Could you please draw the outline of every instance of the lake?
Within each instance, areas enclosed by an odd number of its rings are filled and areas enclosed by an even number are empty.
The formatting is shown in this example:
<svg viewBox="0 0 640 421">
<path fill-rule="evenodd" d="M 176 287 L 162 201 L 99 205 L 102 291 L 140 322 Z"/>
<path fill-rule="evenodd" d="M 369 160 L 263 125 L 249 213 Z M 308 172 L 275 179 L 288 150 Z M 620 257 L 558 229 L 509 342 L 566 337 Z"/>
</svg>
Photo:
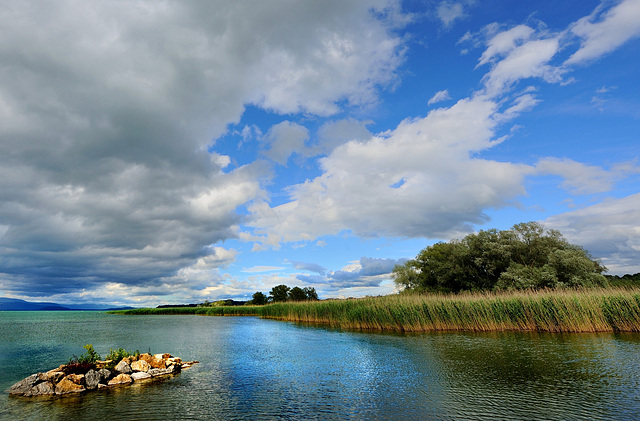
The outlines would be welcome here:
<svg viewBox="0 0 640 421">
<path fill-rule="evenodd" d="M 595 420 L 640 420 L 640 334 L 443 333 L 399 334 L 344 331 L 248 317 L 152 316 L 122 316 L 96 312 L 0 312 L 0 420 L 104 420 L 128 419 L 151 420 L 326 420 L 330 419 L 377 420 Z M 29 399 L 10 397 L 5 392 L 12 384 L 33 373 L 53 368 L 86 351 L 81 347 L 89 343 L 104 357 L 111 347 L 155 353 L 165 352 L 200 363 L 172 378 L 144 385 L 89 393 L 74 397 Z"/>
</svg>

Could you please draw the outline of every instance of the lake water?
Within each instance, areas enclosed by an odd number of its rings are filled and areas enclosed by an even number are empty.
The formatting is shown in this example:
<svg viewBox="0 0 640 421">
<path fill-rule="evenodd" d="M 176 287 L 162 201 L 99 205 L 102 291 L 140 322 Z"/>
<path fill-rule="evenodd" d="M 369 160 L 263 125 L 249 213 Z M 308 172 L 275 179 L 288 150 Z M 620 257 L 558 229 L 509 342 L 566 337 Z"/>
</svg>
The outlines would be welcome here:
<svg viewBox="0 0 640 421">
<path fill-rule="evenodd" d="M 433 333 L 405 335 L 344 331 L 248 317 L 151 316 L 121 316 L 95 312 L 0 312 L 0 391 L 5 391 L 15 382 L 35 372 L 51 369 L 84 352 L 83 345 L 90 343 L 104 357 L 112 346 L 155 353 L 168 352 L 187 360 L 196 359 L 201 363 L 169 379 L 140 386 L 87 393 L 76 397 L 28 399 L 0 395 L 0 420 L 201 420 L 312 420 L 343 419 L 366 420 L 627 420 L 640 419 L 640 334 Z"/>
</svg>

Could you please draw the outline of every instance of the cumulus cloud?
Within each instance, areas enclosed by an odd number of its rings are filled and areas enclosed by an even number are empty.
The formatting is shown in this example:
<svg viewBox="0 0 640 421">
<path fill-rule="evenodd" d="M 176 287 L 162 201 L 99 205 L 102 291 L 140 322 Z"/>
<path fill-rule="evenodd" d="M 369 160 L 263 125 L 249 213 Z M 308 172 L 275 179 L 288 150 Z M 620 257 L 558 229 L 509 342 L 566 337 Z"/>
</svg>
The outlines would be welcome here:
<svg viewBox="0 0 640 421">
<path fill-rule="evenodd" d="M 578 210 L 550 217 L 544 222 L 547 227 L 560 230 L 567 239 L 586 248 L 595 258 L 600 258 L 612 274 L 622 275 L 628 273 L 640 273 L 640 194 L 635 194 L 621 199 L 612 199 Z"/>
<path fill-rule="evenodd" d="M 269 175 L 269 167 L 260 162 L 229 170 L 230 157 L 207 151 L 230 124 L 238 122 L 248 103 L 279 113 L 302 112 L 327 116 L 340 110 L 339 104 L 364 105 L 377 101 L 378 89 L 395 82 L 395 69 L 403 61 L 401 39 L 392 33 L 402 13 L 394 0 L 372 2 L 340 1 L 318 4 L 281 1 L 240 3 L 221 1 L 198 3 L 142 1 L 130 4 L 109 1 L 40 3 L 26 0 L 5 5 L 0 13 L 0 197 L 0 278 L 3 294 L 52 296 L 85 288 L 103 291 L 107 282 L 144 289 L 165 281 L 178 282 L 181 269 L 196 270 L 199 264 L 224 264 L 208 245 L 237 236 L 238 206 L 265 196 L 259 180 Z M 283 163 L 292 138 L 276 137 L 267 154 Z"/>
<path fill-rule="evenodd" d="M 640 3 L 636 0 L 625 0 L 607 10 L 599 6 L 592 14 L 577 21 L 570 29 L 572 33 L 581 38 L 582 42 L 579 49 L 564 63 L 570 65 L 579 64 L 596 59 L 612 51 L 631 39 L 640 36 Z"/>
<path fill-rule="evenodd" d="M 257 234 L 268 234 L 264 240 L 269 242 L 310 240 L 325 234 L 336 234 L 346 229 L 359 236 L 392 236 L 449 238 L 470 230 L 469 223 L 485 223 L 484 208 L 505 206 L 525 191 L 521 181 L 534 170 L 528 166 L 480 159 L 471 155 L 494 146 L 493 134 L 498 123 L 494 118 L 499 110 L 496 103 L 479 97 L 461 100 L 451 107 L 433 110 L 426 117 L 405 120 L 393 131 L 362 141 L 351 141 L 337 148 L 328 156 L 320 160 L 323 175 L 291 187 L 291 201 L 273 208 L 262 202 L 257 202 L 251 207 L 254 217 L 249 223 L 257 228 Z"/>
</svg>

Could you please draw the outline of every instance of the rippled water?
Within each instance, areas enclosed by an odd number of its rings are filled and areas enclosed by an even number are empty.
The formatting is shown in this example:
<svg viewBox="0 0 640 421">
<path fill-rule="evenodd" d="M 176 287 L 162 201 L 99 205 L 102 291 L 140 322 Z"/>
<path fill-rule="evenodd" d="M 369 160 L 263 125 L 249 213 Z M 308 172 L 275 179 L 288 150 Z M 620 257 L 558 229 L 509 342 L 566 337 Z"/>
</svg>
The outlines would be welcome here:
<svg viewBox="0 0 640 421">
<path fill-rule="evenodd" d="M 35 372 L 48 370 L 85 351 L 82 346 L 90 342 L 104 356 L 111 346 L 154 353 L 168 352 L 186 359 L 197 359 L 201 363 L 173 378 L 140 386 L 89 393 L 77 397 L 30 399 L 0 396 L 0 420 L 106 419 L 175 420 L 194 419 L 221 420 L 257 419 L 458 420 L 488 419 L 539 420 L 640 420 L 640 334 L 603 334 L 437 333 L 409 335 L 351 332 L 245 317 L 155 316 L 118 316 L 95 312 L 0 312 L 0 390 L 4 391 L 15 382 Z"/>
</svg>

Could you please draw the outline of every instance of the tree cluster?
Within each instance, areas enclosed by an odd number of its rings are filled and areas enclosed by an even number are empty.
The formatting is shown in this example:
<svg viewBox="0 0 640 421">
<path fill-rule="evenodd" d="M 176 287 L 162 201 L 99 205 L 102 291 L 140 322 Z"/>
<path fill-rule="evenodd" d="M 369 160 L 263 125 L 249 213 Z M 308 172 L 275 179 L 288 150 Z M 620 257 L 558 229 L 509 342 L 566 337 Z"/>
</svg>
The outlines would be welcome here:
<svg viewBox="0 0 640 421">
<path fill-rule="evenodd" d="M 440 242 L 423 249 L 415 258 L 395 267 L 393 273 L 396 284 L 408 290 L 425 291 L 456 292 L 466 290 L 477 290 L 531 289 L 588 286 L 605 286 L 607 281 L 603 273 L 607 269 L 592 258 L 586 250 L 579 246 L 571 244 L 556 230 L 550 230 L 535 222 L 516 224 L 509 230 L 500 231 L 495 229 L 488 230 L 466 236 L 461 240 L 454 240 L 447 243 Z"/>
<path fill-rule="evenodd" d="M 306 287 L 302 288 L 295 286 L 292 289 L 285 285 L 277 285 L 271 289 L 268 296 L 259 291 L 253 294 L 252 299 L 246 304 L 259 305 L 263 305 L 272 302 L 301 301 L 318 300 L 318 296 L 314 287 Z"/>
</svg>

